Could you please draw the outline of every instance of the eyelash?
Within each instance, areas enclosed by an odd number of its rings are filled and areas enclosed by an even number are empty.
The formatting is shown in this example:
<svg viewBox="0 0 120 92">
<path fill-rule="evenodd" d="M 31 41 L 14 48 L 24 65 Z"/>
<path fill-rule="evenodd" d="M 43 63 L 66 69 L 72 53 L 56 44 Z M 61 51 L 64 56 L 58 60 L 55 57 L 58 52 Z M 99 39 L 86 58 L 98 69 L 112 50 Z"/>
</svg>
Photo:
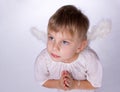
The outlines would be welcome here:
<svg viewBox="0 0 120 92">
<path fill-rule="evenodd" d="M 62 41 L 62 44 L 67 45 L 70 43 L 67 41 Z"/>
<path fill-rule="evenodd" d="M 48 40 L 52 40 L 51 41 L 55 39 L 51 36 L 48 36 Z"/>
<path fill-rule="evenodd" d="M 69 42 L 64 40 L 60 43 L 64 45 L 69 45 L 71 43 Z M 54 37 L 50 36 L 48 36 L 48 40 L 51 41 L 55 40 L 54 39 Z"/>
</svg>

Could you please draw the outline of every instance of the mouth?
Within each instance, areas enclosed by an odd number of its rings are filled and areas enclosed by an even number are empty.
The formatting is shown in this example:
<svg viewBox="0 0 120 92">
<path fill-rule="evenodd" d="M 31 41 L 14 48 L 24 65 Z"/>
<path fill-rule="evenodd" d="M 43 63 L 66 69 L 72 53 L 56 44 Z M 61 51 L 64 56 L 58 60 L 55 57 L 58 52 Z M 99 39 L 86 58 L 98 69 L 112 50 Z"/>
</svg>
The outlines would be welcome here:
<svg viewBox="0 0 120 92">
<path fill-rule="evenodd" d="M 59 58 L 61 57 L 55 54 L 51 53 L 51 56 L 55 58 Z"/>
</svg>

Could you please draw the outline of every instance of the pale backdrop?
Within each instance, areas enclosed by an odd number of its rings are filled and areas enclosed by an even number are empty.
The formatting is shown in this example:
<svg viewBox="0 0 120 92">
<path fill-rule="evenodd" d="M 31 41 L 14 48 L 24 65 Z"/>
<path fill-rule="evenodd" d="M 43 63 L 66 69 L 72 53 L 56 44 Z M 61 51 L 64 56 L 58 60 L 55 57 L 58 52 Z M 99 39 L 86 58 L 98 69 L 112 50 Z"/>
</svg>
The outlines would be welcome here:
<svg viewBox="0 0 120 92">
<path fill-rule="evenodd" d="M 47 24 L 49 18 L 57 9 L 63 5 L 70 4 L 76 5 L 78 7 L 89 17 L 91 24 L 91 26 L 95 24 L 103 18 L 107 18 L 111 19 L 112 23 L 112 31 L 108 36 L 103 39 L 97 40 L 93 42 L 92 42 L 91 46 L 98 54 L 101 60 L 102 65 L 104 70 L 103 83 L 102 88 L 97 92 L 120 92 L 120 71 L 119 73 L 120 67 L 120 48 L 119 50 L 120 44 L 120 33 L 119 29 L 120 25 L 120 1 L 118 0 L 0 0 L 0 92 L 49 92 L 53 92 L 53 90 L 42 88 L 35 82 L 34 77 L 34 62 L 37 56 L 40 52 L 45 46 L 33 36 L 30 32 L 30 28 L 34 26 L 38 28 L 40 30 L 46 30 Z"/>
</svg>

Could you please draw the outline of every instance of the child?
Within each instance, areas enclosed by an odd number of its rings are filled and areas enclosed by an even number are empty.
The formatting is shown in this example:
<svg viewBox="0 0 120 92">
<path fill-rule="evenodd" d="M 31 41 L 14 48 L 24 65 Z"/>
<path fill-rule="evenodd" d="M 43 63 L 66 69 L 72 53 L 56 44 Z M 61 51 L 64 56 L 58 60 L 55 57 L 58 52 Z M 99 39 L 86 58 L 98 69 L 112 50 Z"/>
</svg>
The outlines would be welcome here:
<svg viewBox="0 0 120 92">
<path fill-rule="evenodd" d="M 102 75 L 102 67 L 96 54 L 92 49 L 88 47 L 87 37 L 87 33 L 89 26 L 89 21 L 87 17 L 79 10 L 74 6 L 70 5 L 66 5 L 57 10 L 51 17 L 49 20 L 48 27 L 48 33 L 47 48 L 43 50 L 37 58 L 36 62 L 35 63 L 35 75 L 36 79 L 40 84 L 41 85 L 48 88 L 55 88 L 62 92 L 64 91 L 69 92 L 94 92 L 95 88 L 101 87 Z"/>
</svg>

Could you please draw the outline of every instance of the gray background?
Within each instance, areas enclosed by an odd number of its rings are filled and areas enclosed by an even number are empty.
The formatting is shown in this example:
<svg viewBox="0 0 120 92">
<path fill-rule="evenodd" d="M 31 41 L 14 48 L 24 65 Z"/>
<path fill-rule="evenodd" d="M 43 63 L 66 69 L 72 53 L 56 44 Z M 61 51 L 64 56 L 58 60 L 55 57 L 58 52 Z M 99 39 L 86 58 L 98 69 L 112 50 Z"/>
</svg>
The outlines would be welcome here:
<svg viewBox="0 0 120 92">
<path fill-rule="evenodd" d="M 104 73 L 103 78 L 103 83 L 102 88 L 99 89 L 98 92 L 118 92 L 120 91 L 119 86 L 120 88 L 120 71 L 119 73 L 120 67 L 119 68 L 120 62 L 119 63 L 120 58 L 120 51 L 119 49 L 120 45 L 119 36 L 120 38 L 120 33 L 119 29 L 120 25 L 120 1 L 118 0 L 68 0 L 35 0 L 0 0 L 0 92 L 53 92 L 53 90 L 49 89 L 42 88 L 35 82 L 34 77 L 34 62 L 37 56 L 40 52 L 45 46 L 42 42 L 38 40 L 32 35 L 30 31 L 31 27 L 36 27 L 40 30 L 46 30 L 47 24 L 49 18 L 57 9 L 63 5 L 68 4 L 73 4 L 80 8 L 89 18 L 91 23 L 91 26 L 94 25 L 103 18 L 107 18 L 111 19 L 112 23 L 112 32 L 107 36 L 103 39 L 99 39 L 91 43 L 91 47 L 97 52 L 101 60 L 101 62 L 103 66 Z"/>
</svg>

